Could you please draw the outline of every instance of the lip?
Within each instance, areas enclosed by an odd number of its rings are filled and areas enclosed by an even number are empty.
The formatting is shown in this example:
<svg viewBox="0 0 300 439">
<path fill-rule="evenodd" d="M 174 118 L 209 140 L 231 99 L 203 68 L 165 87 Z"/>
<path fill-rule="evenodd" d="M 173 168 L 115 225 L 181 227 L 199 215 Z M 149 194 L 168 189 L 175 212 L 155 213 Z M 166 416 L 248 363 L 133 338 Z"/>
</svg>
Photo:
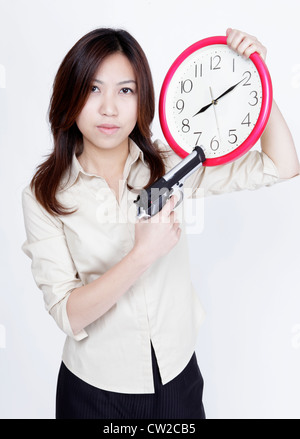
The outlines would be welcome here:
<svg viewBox="0 0 300 439">
<path fill-rule="evenodd" d="M 97 129 L 102 133 L 107 135 L 111 135 L 116 133 L 119 129 L 121 127 L 111 124 L 102 124 L 98 126 L 97 125 Z"/>
</svg>

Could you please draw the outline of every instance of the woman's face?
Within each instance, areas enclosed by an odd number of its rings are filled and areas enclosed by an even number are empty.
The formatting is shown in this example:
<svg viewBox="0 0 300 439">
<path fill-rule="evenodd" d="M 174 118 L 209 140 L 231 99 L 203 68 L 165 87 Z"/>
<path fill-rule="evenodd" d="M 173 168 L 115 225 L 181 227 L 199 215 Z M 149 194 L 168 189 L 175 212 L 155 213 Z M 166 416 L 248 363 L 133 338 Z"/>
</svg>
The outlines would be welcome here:
<svg viewBox="0 0 300 439">
<path fill-rule="evenodd" d="M 116 53 L 106 58 L 101 64 L 95 75 L 91 88 L 90 94 L 81 112 L 76 121 L 77 125 L 83 136 L 83 142 L 84 148 L 91 148 L 110 149 L 128 147 L 128 138 L 135 126 L 137 121 L 137 108 L 138 102 L 136 78 L 132 67 L 127 57 L 121 53 Z"/>
</svg>

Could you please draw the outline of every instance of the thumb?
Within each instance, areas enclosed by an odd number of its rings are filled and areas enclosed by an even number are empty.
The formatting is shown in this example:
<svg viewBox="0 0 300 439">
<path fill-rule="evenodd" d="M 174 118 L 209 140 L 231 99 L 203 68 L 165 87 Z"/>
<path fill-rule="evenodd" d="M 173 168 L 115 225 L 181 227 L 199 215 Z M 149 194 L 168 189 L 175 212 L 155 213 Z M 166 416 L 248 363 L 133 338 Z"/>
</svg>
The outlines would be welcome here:
<svg viewBox="0 0 300 439">
<path fill-rule="evenodd" d="M 226 31 L 226 36 L 228 36 L 232 30 L 232 28 L 228 28 Z"/>
</svg>

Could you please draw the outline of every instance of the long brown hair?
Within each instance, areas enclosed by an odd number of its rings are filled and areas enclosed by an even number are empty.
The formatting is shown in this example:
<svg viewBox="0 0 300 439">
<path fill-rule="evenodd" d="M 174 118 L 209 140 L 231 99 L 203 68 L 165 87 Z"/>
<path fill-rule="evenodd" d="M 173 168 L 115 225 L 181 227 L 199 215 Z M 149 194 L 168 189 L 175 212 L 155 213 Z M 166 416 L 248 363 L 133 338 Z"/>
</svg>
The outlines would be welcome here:
<svg viewBox="0 0 300 439">
<path fill-rule="evenodd" d="M 108 56 L 117 52 L 121 52 L 128 58 L 136 75 L 138 99 L 138 113 L 136 125 L 129 137 L 144 151 L 144 157 L 150 167 L 150 178 L 147 186 L 151 185 L 154 181 L 164 175 L 165 169 L 163 158 L 151 141 L 151 131 L 150 126 L 153 120 L 155 108 L 153 83 L 148 61 L 142 49 L 138 43 L 127 31 L 107 28 L 100 28 L 92 31 L 81 38 L 66 55 L 61 64 L 55 77 L 49 111 L 49 119 L 54 142 L 54 148 L 45 161 L 38 166 L 36 172 L 31 181 L 31 187 L 34 191 L 37 199 L 48 212 L 55 215 L 64 215 L 72 213 L 59 203 L 56 197 L 62 175 L 70 169 L 74 153 L 82 144 L 82 135 L 77 126 L 76 120 L 85 104 L 90 92 L 91 86 L 94 76 L 102 61 Z"/>
</svg>

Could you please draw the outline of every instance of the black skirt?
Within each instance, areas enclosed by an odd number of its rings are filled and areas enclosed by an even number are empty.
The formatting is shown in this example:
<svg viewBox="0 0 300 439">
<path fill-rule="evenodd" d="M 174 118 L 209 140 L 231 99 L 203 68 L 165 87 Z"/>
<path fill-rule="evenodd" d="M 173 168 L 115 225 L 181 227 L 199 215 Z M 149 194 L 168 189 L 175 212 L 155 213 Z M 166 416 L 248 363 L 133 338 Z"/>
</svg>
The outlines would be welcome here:
<svg viewBox="0 0 300 439">
<path fill-rule="evenodd" d="M 87 383 L 76 376 L 62 363 L 60 369 L 58 378 L 56 400 L 56 419 L 206 419 L 202 401 L 203 387 L 203 379 L 197 361 L 195 353 L 186 367 L 179 375 L 167 384 L 162 385 L 154 349 L 152 347 L 152 365 L 154 381 L 155 393 L 151 394 L 126 394 L 102 390 Z"/>
</svg>

